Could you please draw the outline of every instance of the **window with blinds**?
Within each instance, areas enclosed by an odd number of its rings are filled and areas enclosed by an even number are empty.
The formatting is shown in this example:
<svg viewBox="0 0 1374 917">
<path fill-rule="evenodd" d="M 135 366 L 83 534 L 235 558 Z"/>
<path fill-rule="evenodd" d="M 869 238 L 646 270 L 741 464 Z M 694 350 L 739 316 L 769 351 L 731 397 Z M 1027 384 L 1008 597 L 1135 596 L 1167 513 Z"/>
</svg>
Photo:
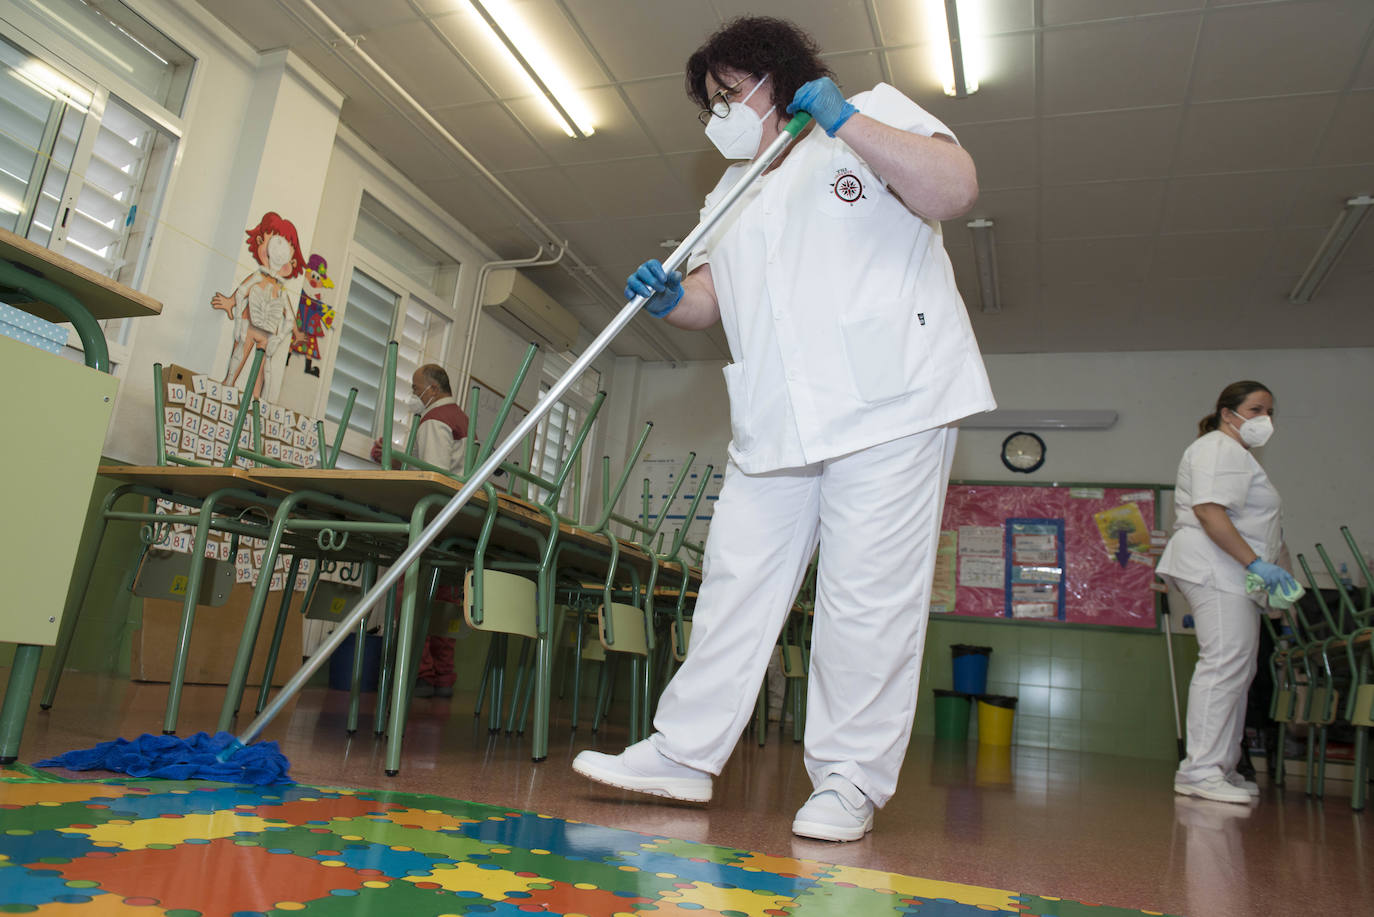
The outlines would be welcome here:
<svg viewBox="0 0 1374 917">
<path fill-rule="evenodd" d="M 439 304 L 452 302 L 459 263 L 368 196 L 364 195 L 350 253 L 350 270 L 330 374 L 324 414 L 327 421 L 338 424 L 351 387 L 358 390 L 343 449 L 356 456 L 366 456 L 381 428 L 382 374 L 388 342 L 395 340 L 398 346 L 392 438 L 398 446 L 406 443 L 413 414 L 408 400 L 413 372 L 426 362 L 444 364 L 453 323 L 448 311 Z"/>
<path fill-rule="evenodd" d="M 540 422 L 536 429 L 532 463 L 534 473 L 546 480 L 553 481 L 569 457 L 581 425 L 585 422 L 600 385 L 600 372 L 590 369 L 574 382 Z M 592 466 L 586 460 L 584 443 L 584 454 L 563 488 L 557 508 L 558 513 L 577 518 L 582 508 L 574 503 L 578 481 L 585 483 Z M 545 354 L 539 398 L 545 398 L 555 382 L 569 369 L 573 361 L 569 354 Z M 534 496 L 539 503 L 546 500 L 550 491 L 535 487 Z M 591 442 L 594 431 L 589 432 L 587 443 Z"/>
<path fill-rule="evenodd" d="M 108 277 L 135 288 L 139 287 L 163 190 L 169 180 L 180 127 L 178 119 L 195 61 L 190 55 L 121 3 L 52 0 L 6 14 L 26 30 L 22 34 L 0 23 L 0 225 Z M 129 321 L 104 322 L 113 360 L 118 363 L 127 352 Z M 60 60 L 38 44 L 44 35 L 66 41 L 73 60 Z M 97 54 L 95 61 L 81 56 L 84 49 Z"/>
</svg>

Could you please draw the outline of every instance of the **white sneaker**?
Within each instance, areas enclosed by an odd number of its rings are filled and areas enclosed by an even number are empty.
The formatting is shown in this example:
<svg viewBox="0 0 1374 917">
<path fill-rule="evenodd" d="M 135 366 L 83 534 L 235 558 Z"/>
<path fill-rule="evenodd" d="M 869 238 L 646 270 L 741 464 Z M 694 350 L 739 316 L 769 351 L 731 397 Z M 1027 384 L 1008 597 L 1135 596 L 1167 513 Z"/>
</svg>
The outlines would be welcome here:
<svg viewBox="0 0 1374 917">
<path fill-rule="evenodd" d="M 629 747 L 619 755 L 609 755 L 589 750 L 579 753 L 572 765 L 575 771 L 597 782 L 623 789 L 689 802 L 708 802 L 712 794 L 712 778 L 710 774 L 678 763 L 663 755 L 646 739 Z"/>
<path fill-rule="evenodd" d="M 873 827 L 874 805 L 860 790 L 847 780 L 832 773 L 824 779 L 796 814 L 792 827 L 793 833 L 799 836 L 837 842 L 861 840 Z"/>
<path fill-rule="evenodd" d="M 1187 796 L 1194 796 L 1215 801 L 1242 804 L 1249 804 L 1252 800 L 1251 794 L 1243 788 L 1234 786 L 1221 776 L 1211 776 L 1199 781 L 1185 781 L 1176 776 L 1174 783 L 1174 793 Z"/>
<path fill-rule="evenodd" d="M 1252 797 L 1256 798 L 1260 796 L 1260 789 L 1257 783 L 1245 778 L 1237 772 L 1234 771 L 1224 776 L 1225 781 L 1232 786 L 1243 789 Z"/>
</svg>

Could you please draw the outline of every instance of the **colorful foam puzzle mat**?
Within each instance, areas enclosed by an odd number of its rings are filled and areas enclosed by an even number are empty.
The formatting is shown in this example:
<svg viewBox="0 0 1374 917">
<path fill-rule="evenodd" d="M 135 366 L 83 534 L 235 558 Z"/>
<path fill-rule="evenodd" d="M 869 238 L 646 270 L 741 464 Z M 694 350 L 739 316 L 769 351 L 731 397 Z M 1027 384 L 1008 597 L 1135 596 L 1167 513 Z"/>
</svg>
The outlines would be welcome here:
<svg viewBox="0 0 1374 917">
<path fill-rule="evenodd" d="M 719 847 L 424 794 L 290 785 L 267 787 L 125 778 L 103 781 L 57 781 L 25 768 L 0 776 L 0 913 L 26 913 L 56 917 L 248 917 L 295 914 L 311 917 L 558 914 L 589 917 L 805 917 L 873 915 L 924 917 L 988 917 L 992 915 L 1115 917 L 1153 913 L 951 883 Z"/>
</svg>

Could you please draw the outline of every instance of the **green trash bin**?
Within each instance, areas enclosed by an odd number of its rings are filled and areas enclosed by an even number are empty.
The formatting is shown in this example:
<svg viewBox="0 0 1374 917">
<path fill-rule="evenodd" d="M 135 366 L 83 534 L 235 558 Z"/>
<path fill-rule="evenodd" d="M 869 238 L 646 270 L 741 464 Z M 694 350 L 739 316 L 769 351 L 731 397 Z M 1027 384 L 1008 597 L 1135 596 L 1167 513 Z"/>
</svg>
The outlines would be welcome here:
<svg viewBox="0 0 1374 917">
<path fill-rule="evenodd" d="M 941 689 L 934 689 L 935 705 L 935 738 L 967 741 L 968 735 L 971 707 L 970 695 L 957 691 Z"/>
</svg>

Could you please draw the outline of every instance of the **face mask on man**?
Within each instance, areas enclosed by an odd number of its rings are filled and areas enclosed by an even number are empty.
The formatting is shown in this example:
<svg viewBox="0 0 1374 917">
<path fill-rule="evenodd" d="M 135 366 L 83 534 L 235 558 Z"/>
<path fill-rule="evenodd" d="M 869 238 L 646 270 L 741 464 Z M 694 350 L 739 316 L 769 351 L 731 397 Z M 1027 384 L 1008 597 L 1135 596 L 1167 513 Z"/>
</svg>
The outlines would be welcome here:
<svg viewBox="0 0 1374 917">
<path fill-rule="evenodd" d="M 1248 447 L 1263 447 L 1269 440 L 1273 433 L 1273 425 L 1271 417 L 1267 415 L 1259 415 L 1245 420 L 1238 426 L 1232 425 L 1243 443 Z"/>
<path fill-rule="evenodd" d="M 730 105 L 728 114 L 724 117 L 710 117 L 705 129 L 706 136 L 727 159 L 750 159 L 757 153 L 763 134 L 763 119 L 745 103 L 768 80 L 766 74 L 743 99 Z M 766 114 L 770 114 L 776 109 L 773 105 Z"/>
</svg>

